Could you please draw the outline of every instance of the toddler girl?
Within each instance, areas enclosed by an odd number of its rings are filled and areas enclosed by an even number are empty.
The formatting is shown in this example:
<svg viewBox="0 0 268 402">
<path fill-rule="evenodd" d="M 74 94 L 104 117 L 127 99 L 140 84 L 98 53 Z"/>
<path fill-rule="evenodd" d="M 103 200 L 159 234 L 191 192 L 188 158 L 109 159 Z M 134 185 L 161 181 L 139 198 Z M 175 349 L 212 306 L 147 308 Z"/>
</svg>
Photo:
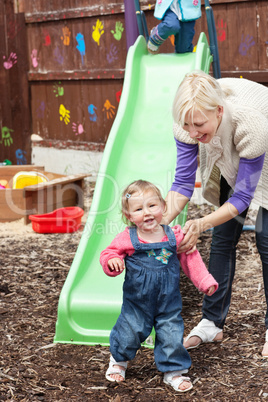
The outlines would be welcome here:
<svg viewBox="0 0 268 402">
<path fill-rule="evenodd" d="M 191 363 L 190 357 L 183 345 L 183 337 L 184 327 L 181 315 L 182 303 L 179 287 L 180 273 L 180 262 L 184 272 L 200 290 L 211 296 L 219 286 L 207 270 L 197 250 L 191 254 L 187 255 L 183 253 L 177 257 L 177 248 L 184 235 L 179 225 L 172 227 L 160 224 L 166 205 L 158 188 L 151 183 L 143 180 L 139 180 L 130 184 L 122 194 L 122 214 L 125 221 L 129 225 L 123 232 L 118 234 L 109 246 L 101 252 L 100 261 L 104 271 L 109 276 L 117 276 L 126 268 L 125 280 L 123 287 L 123 301 L 121 313 L 110 335 L 110 348 L 111 354 L 109 367 L 106 373 L 106 378 L 110 381 L 124 381 L 128 361 L 133 359 L 141 345 L 150 334 L 154 326 L 156 335 L 154 352 L 156 365 L 159 371 L 164 372 L 164 382 L 170 385 L 177 391 L 182 392 L 189 391 L 192 387 L 189 377 L 185 377 L 181 374 L 187 373 Z"/>
</svg>

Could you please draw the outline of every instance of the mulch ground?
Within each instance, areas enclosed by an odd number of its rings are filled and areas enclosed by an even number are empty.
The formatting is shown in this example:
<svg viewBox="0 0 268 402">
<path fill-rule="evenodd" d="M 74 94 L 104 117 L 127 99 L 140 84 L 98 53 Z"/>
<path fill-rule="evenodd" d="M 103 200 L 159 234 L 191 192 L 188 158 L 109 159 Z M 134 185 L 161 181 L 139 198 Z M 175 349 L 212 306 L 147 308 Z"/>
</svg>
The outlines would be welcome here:
<svg viewBox="0 0 268 402">
<path fill-rule="evenodd" d="M 256 250 L 254 233 L 250 231 L 243 232 L 237 253 L 237 270 L 233 288 L 232 303 L 224 331 L 224 341 L 219 344 L 204 345 L 191 351 L 192 365 L 189 373 L 195 388 L 186 394 L 177 393 L 163 383 L 162 374 L 156 370 L 152 349 L 142 348 L 129 366 L 125 382 L 120 384 L 107 382 L 104 376 L 109 357 L 109 347 L 53 344 L 57 314 L 58 299 L 81 237 L 81 231 L 71 234 L 60 234 L 44 235 L 33 232 L 30 225 L 24 226 L 21 221 L 0 225 L 0 320 L 1 342 L 0 365 L 0 401 L 102 401 L 106 402 L 153 401 L 233 401 L 256 401 L 268 399 L 268 359 L 261 358 L 261 352 L 264 341 L 265 329 L 264 325 L 265 303 L 260 260 Z M 198 323 L 201 315 L 202 296 L 182 274 L 181 289 L 183 301 L 183 315 L 185 323 L 185 334 Z M 212 232 L 207 232 L 201 236 L 198 246 L 200 252 L 207 265 Z M 199 206 L 189 205 L 189 217 L 198 217 L 208 213 L 211 208 L 207 205 Z M 85 195 L 89 206 L 93 191 L 90 187 Z M 254 214 L 250 223 L 254 223 Z"/>
</svg>

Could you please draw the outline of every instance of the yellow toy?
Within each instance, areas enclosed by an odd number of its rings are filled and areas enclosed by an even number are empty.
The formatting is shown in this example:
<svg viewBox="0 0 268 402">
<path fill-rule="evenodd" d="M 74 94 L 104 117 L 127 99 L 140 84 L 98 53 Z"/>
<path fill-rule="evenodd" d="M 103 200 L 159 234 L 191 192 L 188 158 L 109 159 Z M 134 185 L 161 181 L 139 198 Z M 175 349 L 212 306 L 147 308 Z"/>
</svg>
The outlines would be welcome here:
<svg viewBox="0 0 268 402">
<path fill-rule="evenodd" d="M 21 189 L 27 186 L 34 185 L 41 183 L 47 182 L 48 178 L 43 174 L 39 172 L 33 171 L 27 172 L 29 171 L 21 171 L 16 174 L 13 178 L 13 189 Z"/>
</svg>

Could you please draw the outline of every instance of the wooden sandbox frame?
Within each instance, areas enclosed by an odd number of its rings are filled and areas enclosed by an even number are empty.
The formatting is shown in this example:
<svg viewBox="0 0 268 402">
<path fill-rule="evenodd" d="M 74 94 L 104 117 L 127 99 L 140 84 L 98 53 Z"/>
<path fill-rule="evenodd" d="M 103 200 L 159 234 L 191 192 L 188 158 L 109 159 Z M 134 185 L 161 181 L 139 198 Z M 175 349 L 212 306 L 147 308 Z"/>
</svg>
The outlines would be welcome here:
<svg viewBox="0 0 268 402">
<path fill-rule="evenodd" d="M 0 179 L 8 180 L 10 188 L 0 190 L 0 222 L 5 222 L 17 220 L 23 217 L 25 224 L 30 224 L 29 215 L 34 214 L 42 214 L 51 212 L 58 208 L 72 206 L 78 206 L 84 209 L 84 180 L 90 174 L 81 174 L 66 176 L 45 171 L 43 166 L 27 165 L 9 165 L 5 166 L 0 166 Z M 36 171 L 41 172 L 47 176 L 49 180 L 48 182 L 25 187 L 22 189 L 12 189 L 12 182 L 14 175 L 21 171 Z"/>
</svg>

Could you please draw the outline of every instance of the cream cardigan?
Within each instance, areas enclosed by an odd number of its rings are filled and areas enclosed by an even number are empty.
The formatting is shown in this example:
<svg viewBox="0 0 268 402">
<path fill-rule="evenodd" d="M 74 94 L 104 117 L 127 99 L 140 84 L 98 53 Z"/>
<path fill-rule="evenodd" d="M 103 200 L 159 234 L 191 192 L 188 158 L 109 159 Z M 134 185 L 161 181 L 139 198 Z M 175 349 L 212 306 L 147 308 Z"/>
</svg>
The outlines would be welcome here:
<svg viewBox="0 0 268 402">
<path fill-rule="evenodd" d="M 211 175 L 214 164 L 233 189 L 235 185 L 240 158 L 253 159 L 263 154 L 268 151 L 268 88 L 264 86 L 245 79 L 229 78 L 218 79 L 221 86 L 231 88 L 232 94 L 228 96 L 223 103 L 224 111 L 221 123 L 213 139 L 207 144 L 200 143 L 199 149 L 201 178 L 204 198 L 215 205 L 219 207 L 219 186 L 215 185 L 209 179 Z M 268 152 L 265 157 L 262 173 L 256 189 L 253 200 L 256 204 L 268 209 Z M 198 142 L 189 138 L 189 133 L 182 129 L 180 125 L 174 123 L 173 130 L 175 138 L 182 142 L 189 144 L 195 144 Z"/>
</svg>

